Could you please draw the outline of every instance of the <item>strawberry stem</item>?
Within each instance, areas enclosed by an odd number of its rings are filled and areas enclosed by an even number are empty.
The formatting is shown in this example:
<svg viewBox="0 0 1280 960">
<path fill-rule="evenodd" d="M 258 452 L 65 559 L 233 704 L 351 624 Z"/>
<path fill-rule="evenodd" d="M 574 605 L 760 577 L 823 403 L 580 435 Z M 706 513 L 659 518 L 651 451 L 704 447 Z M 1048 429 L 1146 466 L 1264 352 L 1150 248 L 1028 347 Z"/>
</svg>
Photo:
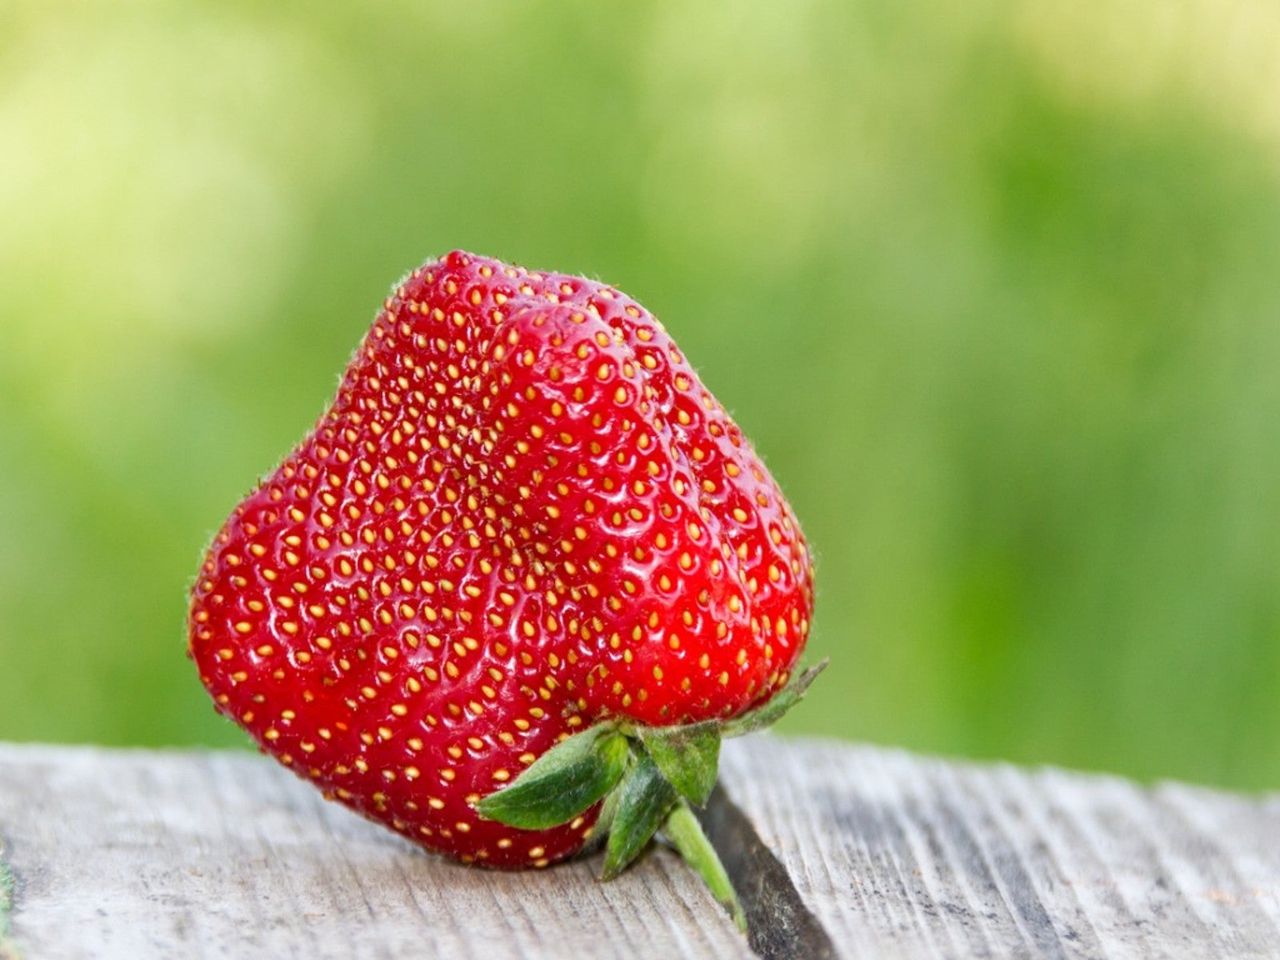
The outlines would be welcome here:
<svg viewBox="0 0 1280 960">
<path fill-rule="evenodd" d="M 726 907 L 741 930 L 747 931 L 746 917 L 726 870 L 689 805 L 705 806 L 716 782 L 721 738 L 750 733 L 771 725 L 799 701 L 826 664 L 825 659 L 796 676 L 765 703 L 734 718 L 663 727 L 645 727 L 624 719 L 607 719 L 552 746 L 510 784 L 482 799 L 476 808 L 481 816 L 525 830 L 544 829 L 566 822 L 604 800 L 588 849 L 607 839 L 602 879 L 613 879 L 639 856 L 657 830 L 699 874 L 717 900 Z"/>
<path fill-rule="evenodd" d="M 682 798 L 669 815 L 663 827 L 663 833 L 684 859 L 701 877 L 716 900 L 726 907 L 738 928 L 745 934 L 748 930 L 745 913 L 726 871 L 716 851 L 704 833 L 688 802 Z"/>
</svg>

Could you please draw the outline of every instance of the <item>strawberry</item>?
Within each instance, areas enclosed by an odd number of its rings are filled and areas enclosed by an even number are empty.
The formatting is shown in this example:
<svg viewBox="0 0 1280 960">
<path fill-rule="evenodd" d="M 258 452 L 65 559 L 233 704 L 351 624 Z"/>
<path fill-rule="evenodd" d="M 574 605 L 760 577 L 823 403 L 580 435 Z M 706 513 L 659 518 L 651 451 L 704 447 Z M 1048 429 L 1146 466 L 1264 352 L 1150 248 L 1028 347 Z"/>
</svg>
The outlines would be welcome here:
<svg viewBox="0 0 1280 960">
<path fill-rule="evenodd" d="M 618 872 L 659 828 L 680 846 L 693 846 L 687 802 L 704 802 L 714 780 L 720 738 L 766 723 L 798 697 L 809 676 L 781 696 L 809 632 L 813 595 L 810 555 L 792 511 L 750 445 L 659 323 L 640 305 L 610 286 L 571 276 L 535 272 L 455 251 L 416 270 L 395 287 L 349 366 L 331 407 L 289 457 L 236 508 L 211 545 L 192 591 L 188 648 L 219 711 L 244 726 L 263 750 L 338 800 L 435 851 L 496 868 L 542 867 L 581 851 L 603 814 L 611 833 L 605 873 Z"/>
</svg>

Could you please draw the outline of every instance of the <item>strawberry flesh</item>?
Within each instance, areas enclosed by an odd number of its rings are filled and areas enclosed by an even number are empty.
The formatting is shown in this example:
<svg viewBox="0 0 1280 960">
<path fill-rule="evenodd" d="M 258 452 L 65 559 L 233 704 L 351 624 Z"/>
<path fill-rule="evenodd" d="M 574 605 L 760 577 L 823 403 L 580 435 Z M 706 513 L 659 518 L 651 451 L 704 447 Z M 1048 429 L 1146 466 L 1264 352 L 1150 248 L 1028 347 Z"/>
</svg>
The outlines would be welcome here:
<svg viewBox="0 0 1280 960">
<path fill-rule="evenodd" d="M 596 809 L 550 830 L 522 831 L 477 816 L 474 807 L 565 736 L 612 716 L 655 727 L 732 717 L 765 700 L 786 681 L 807 639 L 813 600 L 810 554 L 791 509 L 737 426 L 701 382 L 664 329 L 642 306 L 611 287 L 581 278 L 534 272 L 458 251 L 413 271 L 388 298 L 345 375 L 334 403 L 294 452 L 239 505 L 215 538 L 192 591 L 189 650 L 219 710 L 246 728 L 263 749 L 340 801 L 436 851 L 495 867 L 542 866 L 578 852 L 591 832 Z"/>
</svg>

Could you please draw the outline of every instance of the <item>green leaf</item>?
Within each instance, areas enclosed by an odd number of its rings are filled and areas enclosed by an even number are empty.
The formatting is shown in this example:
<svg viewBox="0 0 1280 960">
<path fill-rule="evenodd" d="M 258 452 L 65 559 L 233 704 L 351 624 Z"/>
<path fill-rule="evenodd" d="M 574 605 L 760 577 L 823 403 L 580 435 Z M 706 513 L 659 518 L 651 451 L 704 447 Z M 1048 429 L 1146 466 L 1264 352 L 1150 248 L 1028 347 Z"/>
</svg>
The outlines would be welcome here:
<svg viewBox="0 0 1280 960">
<path fill-rule="evenodd" d="M 740 930 L 747 933 L 747 921 L 742 905 L 717 853 L 706 836 L 688 804 L 682 800 L 678 802 L 669 815 L 663 827 L 663 833 L 684 859 L 701 877 L 715 898 L 726 907 Z"/>
<path fill-rule="evenodd" d="M 760 707 L 725 722 L 720 728 L 721 737 L 732 737 L 741 736 L 768 727 L 777 721 L 802 698 L 810 685 L 828 664 L 828 660 L 824 659 L 793 678 L 785 687 Z"/>
<path fill-rule="evenodd" d="M 639 855 L 658 828 L 666 818 L 678 797 L 675 790 L 648 754 L 641 754 L 615 794 L 618 798 L 609 834 L 601 879 L 606 881 L 614 878 Z"/>
<path fill-rule="evenodd" d="M 508 786 L 482 800 L 476 809 L 482 817 L 523 829 L 546 829 L 569 821 L 590 807 L 616 786 L 626 769 L 630 749 L 627 741 L 612 724 L 602 724 L 564 740 L 547 751 Z"/>
<path fill-rule="evenodd" d="M 621 791 L 620 787 L 609 791 L 605 797 L 596 821 L 592 826 L 586 843 L 583 847 L 581 853 L 585 855 L 597 851 L 608 838 L 616 811 Z"/>
<path fill-rule="evenodd" d="M 10 938 L 10 913 L 13 907 L 13 878 L 2 858 L 0 860 L 0 958 L 17 957 L 17 951 Z M 4 853 L 4 848 L 0 845 L 0 859 Z"/>
<path fill-rule="evenodd" d="M 704 806 L 716 782 L 720 741 L 719 724 L 714 721 L 683 726 L 639 728 L 637 732 L 657 767 L 680 794 L 699 806 Z"/>
</svg>

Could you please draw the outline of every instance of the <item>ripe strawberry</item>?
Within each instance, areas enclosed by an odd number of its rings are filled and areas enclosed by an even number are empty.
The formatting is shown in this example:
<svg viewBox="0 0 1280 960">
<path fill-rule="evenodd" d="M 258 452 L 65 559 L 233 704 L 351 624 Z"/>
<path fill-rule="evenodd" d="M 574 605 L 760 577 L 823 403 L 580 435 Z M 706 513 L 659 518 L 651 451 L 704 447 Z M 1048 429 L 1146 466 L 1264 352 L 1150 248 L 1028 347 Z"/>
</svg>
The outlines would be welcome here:
<svg viewBox="0 0 1280 960">
<path fill-rule="evenodd" d="M 683 793 L 705 800 L 724 723 L 767 701 L 786 683 L 807 636 L 812 608 L 812 573 L 807 547 L 791 510 L 751 447 L 654 317 L 620 291 L 582 278 L 534 272 L 456 251 L 411 273 L 387 300 L 342 380 L 335 402 L 294 452 L 239 505 L 215 538 L 193 589 L 189 649 L 219 710 L 245 727 L 265 751 L 349 806 L 436 851 L 496 867 L 544 866 L 582 849 L 610 789 L 609 814 L 646 807 L 619 820 L 640 847 Z M 548 809 L 538 789 L 565 786 L 566 769 L 587 785 L 564 809 Z M 497 793 L 542 756 L 523 784 Z"/>
</svg>

